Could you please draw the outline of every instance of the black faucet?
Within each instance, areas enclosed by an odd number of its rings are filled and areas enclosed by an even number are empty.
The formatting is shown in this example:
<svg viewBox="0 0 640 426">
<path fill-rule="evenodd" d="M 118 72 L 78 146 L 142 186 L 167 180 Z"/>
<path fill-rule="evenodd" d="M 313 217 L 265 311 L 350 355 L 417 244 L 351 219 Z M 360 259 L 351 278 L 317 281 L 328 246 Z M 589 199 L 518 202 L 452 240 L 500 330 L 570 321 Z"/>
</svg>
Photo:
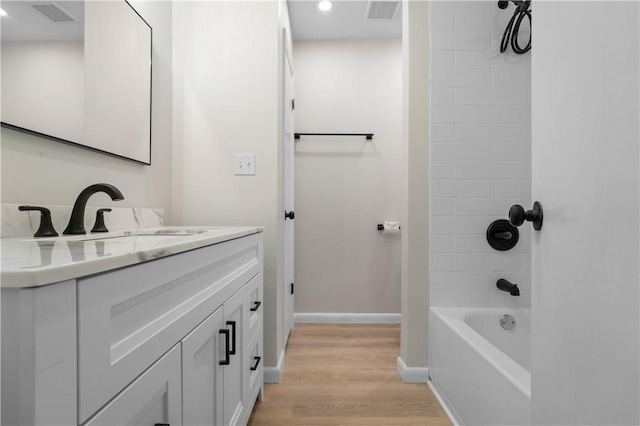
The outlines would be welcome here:
<svg viewBox="0 0 640 426">
<path fill-rule="evenodd" d="M 505 279 L 499 279 L 496 284 L 497 288 L 504 291 L 508 292 L 513 296 L 519 296 L 520 294 L 519 289 L 516 284 L 514 284 L 510 282 Z"/>
<path fill-rule="evenodd" d="M 65 229 L 62 234 L 71 235 L 87 234 L 84 227 L 84 216 L 86 204 L 89 198 L 94 194 L 98 192 L 103 192 L 109 195 L 113 201 L 123 200 L 124 197 L 120 191 L 113 185 L 104 183 L 98 183 L 85 188 L 79 195 L 75 202 L 70 219 L 66 229 Z"/>
</svg>

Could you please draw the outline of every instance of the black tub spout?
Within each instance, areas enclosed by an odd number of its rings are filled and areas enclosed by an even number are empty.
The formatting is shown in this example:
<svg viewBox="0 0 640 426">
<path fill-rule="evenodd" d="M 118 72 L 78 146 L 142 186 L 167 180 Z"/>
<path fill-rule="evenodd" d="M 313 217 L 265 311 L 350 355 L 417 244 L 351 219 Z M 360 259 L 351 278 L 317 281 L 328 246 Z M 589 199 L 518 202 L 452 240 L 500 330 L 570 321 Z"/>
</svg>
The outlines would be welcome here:
<svg viewBox="0 0 640 426">
<path fill-rule="evenodd" d="M 520 294 L 517 284 L 514 284 L 505 279 L 499 279 L 496 284 L 497 288 L 501 290 L 505 291 L 509 293 L 513 296 L 519 296 Z"/>
</svg>

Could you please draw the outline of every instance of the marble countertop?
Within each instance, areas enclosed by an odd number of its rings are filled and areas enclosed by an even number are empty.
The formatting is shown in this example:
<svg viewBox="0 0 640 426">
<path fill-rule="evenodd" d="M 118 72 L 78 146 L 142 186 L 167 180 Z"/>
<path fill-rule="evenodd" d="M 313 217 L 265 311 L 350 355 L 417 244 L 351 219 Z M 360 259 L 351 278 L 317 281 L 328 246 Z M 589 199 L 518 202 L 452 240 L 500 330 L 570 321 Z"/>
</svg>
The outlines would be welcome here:
<svg viewBox="0 0 640 426">
<path fill-rule="evenodd" d="M 263 231 L 262 227 L 161 227 L 74 236 L 64 236 L 48 238 L 14 237 L 0 239 L 0 283 L 2 287 L 36 287 L 107 271 L 163 257 L 222 242 Z"/>
</svg>

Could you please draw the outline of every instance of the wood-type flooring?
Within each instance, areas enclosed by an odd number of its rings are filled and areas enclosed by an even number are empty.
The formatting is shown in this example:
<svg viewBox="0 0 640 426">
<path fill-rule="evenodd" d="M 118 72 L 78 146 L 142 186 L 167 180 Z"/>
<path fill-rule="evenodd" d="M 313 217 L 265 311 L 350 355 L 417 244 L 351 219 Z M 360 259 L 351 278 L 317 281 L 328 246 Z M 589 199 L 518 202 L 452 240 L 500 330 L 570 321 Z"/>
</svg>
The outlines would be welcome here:
<svg viewBox="0 0 640 426">
<path fill-rule="evenodd" d="M 279 384 L 266 384 L 264 401 L 256 403 L 248 426 L 366 425 L 370 426 L 425 425 L 443 426 L 451 423 L 427 384 L 405 384 L 395 368 L 400 349 L 400 327 L 396 325 L 346 325 L 324 324 L 298 324 L 292 332 L 288 343 L 286 364 Z"/>
</svg>

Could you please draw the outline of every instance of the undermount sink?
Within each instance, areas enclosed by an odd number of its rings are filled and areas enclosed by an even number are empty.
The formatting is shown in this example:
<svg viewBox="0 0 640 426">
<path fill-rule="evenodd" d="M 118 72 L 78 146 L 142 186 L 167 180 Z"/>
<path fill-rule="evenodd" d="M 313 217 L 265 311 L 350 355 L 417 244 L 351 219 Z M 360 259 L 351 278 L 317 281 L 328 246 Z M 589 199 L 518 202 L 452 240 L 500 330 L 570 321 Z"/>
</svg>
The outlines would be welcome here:
<svg viewBox="0 0 640 426">
<path fill-rule="evenodd" d="M 168 229 L 164 229 L 153 231 L 148 231 L 142 230 L 134 232 L 132 235 L 174 235 L 178 236 L 183 235 L 192 235 L 199 234 L 207 232 L 214 230 L 221 229 L 212 227 L 204 229 L 190 228 Z"/>
<path fill-rule="evenodd" d="M 132 233 L 112 235 L 88 235 L 84 238 L 76 239 L 76 241 L 97 241 L 104 240 L 125 239 L 130 239 L 142 237 L 155 237 L 157 238 L 168 237 L 192 236 L 196 233 L 188 233 L 184 232 L 180 233 L 176 232 L 177 233 L 164 233 L 160 234 L 142 233 Z M 62 239 L 68 241 L 72 241 L 75 239 L 66 237 Z"/>
<path fill-rule="evenodd" d="M 139 237 L 153 237 L 157 238 L 172 237 L 177 237 L 192 236 L 218 230 L 223 228 L 217 227 L 208 227 L 204 228 L 200 228 L 150 229 L 140 229 L 133 231 L 116 231 L 102 234 L 100 233 L 77 235 L 63 235 L 56 237 L 32 238 L 25 239 L 22 241 L 34 241 L 38 242 L 59 241 L 65 241 L 69 242 L 80 241 L 95 241 L 121 239 L 131 239 Z"/>
</svg>

